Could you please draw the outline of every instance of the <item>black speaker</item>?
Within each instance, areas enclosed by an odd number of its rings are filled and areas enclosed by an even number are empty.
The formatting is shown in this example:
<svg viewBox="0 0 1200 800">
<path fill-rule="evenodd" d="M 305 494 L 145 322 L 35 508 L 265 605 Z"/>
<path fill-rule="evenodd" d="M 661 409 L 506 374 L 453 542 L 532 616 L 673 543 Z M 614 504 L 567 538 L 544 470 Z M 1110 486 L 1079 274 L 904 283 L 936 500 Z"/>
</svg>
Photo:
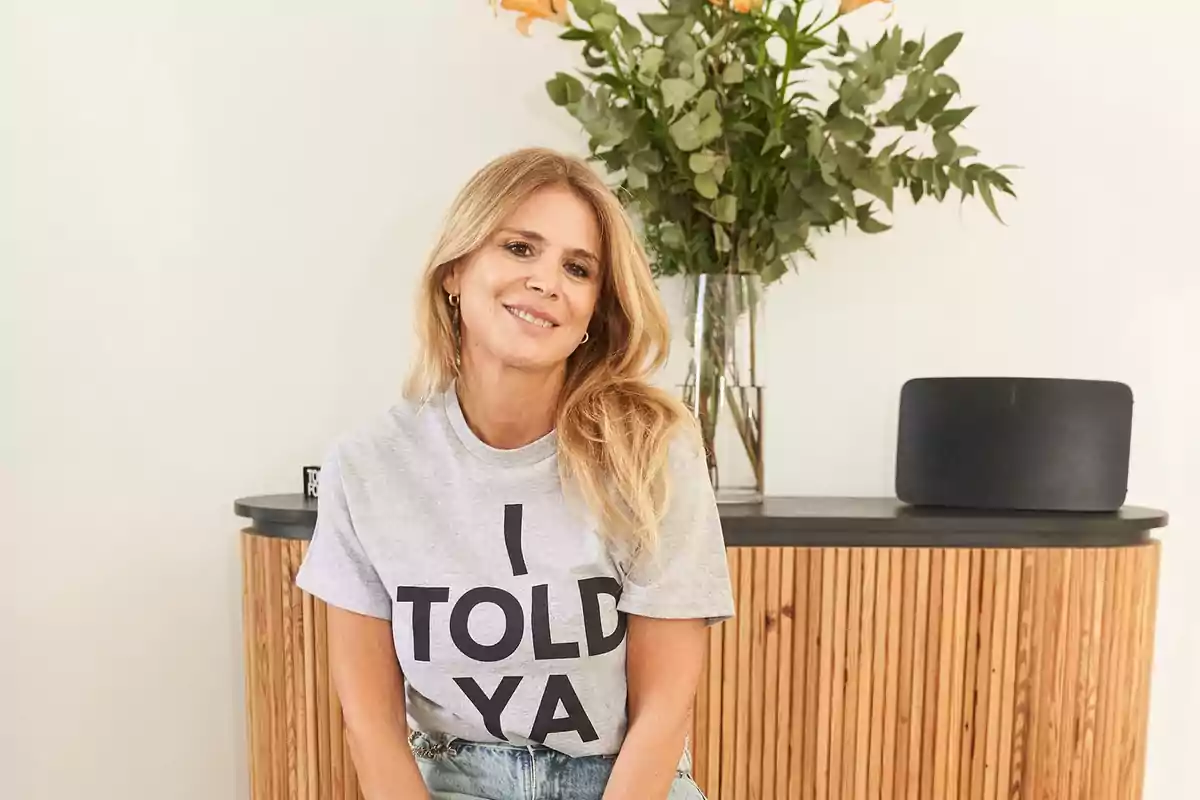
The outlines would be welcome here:
<svg viewBox="0 0 1200 800">
<path fill-rule="evenodd" d="M 995 510 L 1114 512 L 1124 504 L 1127 488 L 1133 398 L 1128 385 L 1108 381 L 1000 377 L 994 378 L 919 378 L 908 381 L 901 391 L 896 468 L 896 490 L 899 500 L 912 505 Z"/>
</svg>

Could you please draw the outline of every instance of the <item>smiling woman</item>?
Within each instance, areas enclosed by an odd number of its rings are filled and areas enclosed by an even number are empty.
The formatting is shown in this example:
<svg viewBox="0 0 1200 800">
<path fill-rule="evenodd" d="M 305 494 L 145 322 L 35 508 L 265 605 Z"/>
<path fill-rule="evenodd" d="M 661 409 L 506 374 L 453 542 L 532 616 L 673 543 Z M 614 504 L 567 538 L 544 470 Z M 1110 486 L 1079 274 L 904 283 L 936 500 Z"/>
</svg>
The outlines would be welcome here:
<svg viewBox="0 0 1200 800">
<path fill-rule="evenodd" d="M 569 187 L 553 185 L 538 189 L 516 210 L 482 247 L 451 265 L 441 283 L 448 296 L 457 298 L 460 321 L 460 363 L 497 359 L 522 368 L 543 368 L 563 363 L 588 336 L 587 328 L 593 314 L 600 287 L 599 259 L 595 254 L 601 250 L 600 234 L 596 217 L 588 203 Z"/>
<path fill-rule="evenodd" d="M 692 779 L 687 734 L 711 625 L 733 616 L 731 583 L 716 504 L 696 426 L 680 403 L 648 382 L 669 344 L 666 318 L 644 254 L 616 197 L 585 162 L 540 148 L 503 155 L 475 174 L 453 202 L 423 275 L 417 303 L 418 351 L 405 399 L 374 424 L 339 441 L 323 465 L 317 523 L 297 584 L 329 604 L 330 662 L 364 796 L 468 800 L 526 794 L 587 800 L 693 800 L 704 797 Z"/>
</svg>

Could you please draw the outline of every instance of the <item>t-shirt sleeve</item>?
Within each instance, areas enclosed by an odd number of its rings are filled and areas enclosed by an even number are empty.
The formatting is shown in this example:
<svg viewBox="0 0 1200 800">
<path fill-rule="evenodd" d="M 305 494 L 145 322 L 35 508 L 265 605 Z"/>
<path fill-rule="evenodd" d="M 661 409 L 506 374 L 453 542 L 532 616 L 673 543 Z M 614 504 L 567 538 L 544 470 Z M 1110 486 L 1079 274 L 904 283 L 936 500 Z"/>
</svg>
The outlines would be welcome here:
<svg viewBox="0 0 1200 800">
<path fill-rule="evenodd" d="M 660 527 L 658 545 L 651 551 L 643 551 L 636 556 L 625 575 L 618 609 L 629 614 L 666 619 L 704 619 L 711 625 L 734 617 L 734 606 L 726 552 L 719 514 L 701 446 L 689 437 L 681 437 L 672 442 L 669 458 L 670 480 L 668 506 Z"/>
<path fill-rule="evenodd" d="M 323 462 L 319 475 L 317 519 L 312 540 L 296 578 L 296 586 L 333 606 L 364 615 L 391 620 L 392 603 L 385 587 L 356 533 L 346 493 L 341 461 L 336 447 Z"/>
</svg>

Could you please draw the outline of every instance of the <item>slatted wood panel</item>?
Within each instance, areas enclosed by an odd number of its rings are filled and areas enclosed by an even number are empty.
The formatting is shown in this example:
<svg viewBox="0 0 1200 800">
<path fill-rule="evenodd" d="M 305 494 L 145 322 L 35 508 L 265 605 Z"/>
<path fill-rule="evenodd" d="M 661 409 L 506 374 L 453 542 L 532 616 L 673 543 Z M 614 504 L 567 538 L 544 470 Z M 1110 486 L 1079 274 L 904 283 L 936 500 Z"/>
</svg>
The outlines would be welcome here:
<svg viewBox="0 0 1200 800">
<path fill-rule="evenodd" d="M 692 738 L 696 779 L 712 800 L 1132 800 L 1141 798 L 1160 546 L 1155 542 L 1130 548 L 998 550 L 982 549 L 730 548 L 728 555 L 740 617 L 712 630 L 696 703 Z M 325 605 L 294 588 L 294 577 L 308 543 L 257 536 L 248 530 L 243 538 L 246 687 L 252 800 L 357 800 L 361 797 L 329 675 Z"/>
<path fill-rule="evenodd" d="M 741 617 L 711 632 L 711 655 L 732 644 L 743 658 L 719 659 L 724 669 L 701 684 L 698 706 L 706 708 L 704 751 L 697 751 L 697 780 L 713 800 L 1137 800 L 1141 795 L 1160 547 L 1155 543 L 1115 549 L 973 549 L 749 548 L 728 550 Z"/>
<path fill-rule="evenodd" d="M 360 800 L 361 796 L 343 732 L 340 706 L 331 687 L 326 636 L 326 605 L 299 591 L 293 583 L 308 542 L 262 537 L 246 531 L 243 536 L 245 673 L 250 757 L 251 797 L 255 800 Z"/>
</svg>

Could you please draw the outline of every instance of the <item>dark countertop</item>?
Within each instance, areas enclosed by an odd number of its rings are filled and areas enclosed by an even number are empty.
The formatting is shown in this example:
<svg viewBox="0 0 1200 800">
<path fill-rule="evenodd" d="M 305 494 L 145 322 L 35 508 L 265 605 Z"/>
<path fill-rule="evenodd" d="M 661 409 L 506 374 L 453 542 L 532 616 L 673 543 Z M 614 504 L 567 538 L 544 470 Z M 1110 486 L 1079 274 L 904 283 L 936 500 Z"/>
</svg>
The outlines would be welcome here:
<svg viewBox="0 0 1200 800">
<path fill-rule="evenodd" d="M 720 510 L 727 546 L 872 547 L 1095 547 L 1131 545 L 1147 540 L 1151 530 L 1166 526 L 1169 515 L 1156 509 L 1128 506 L 1115 513 L 993 512 L 910 507 L 893 498 L 812 497 L 766 497 L 761 504 L 721 504 Z M 316 516 L 316 502 L 297 493 L 240 498 L 234 505 L 236 515 L 252 519 L 252 528 L 261 535 L 297 539 L 310 539 Z"/>
</svg>

